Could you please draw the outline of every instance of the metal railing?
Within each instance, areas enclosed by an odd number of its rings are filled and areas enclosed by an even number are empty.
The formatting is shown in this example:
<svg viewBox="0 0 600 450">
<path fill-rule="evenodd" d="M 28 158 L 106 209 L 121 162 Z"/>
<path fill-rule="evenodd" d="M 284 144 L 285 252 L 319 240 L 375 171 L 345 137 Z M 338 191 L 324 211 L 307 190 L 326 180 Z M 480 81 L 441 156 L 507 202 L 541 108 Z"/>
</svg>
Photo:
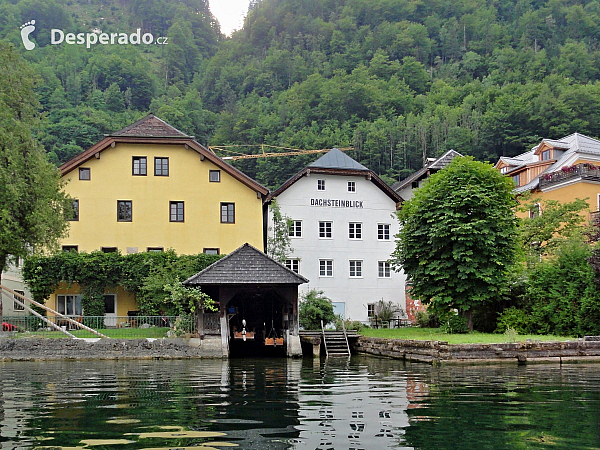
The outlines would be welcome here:
<svg viewBox="0 0 600 450">
<path fill-rule="evenodd" d="M 401 328 L 408 327 L 412 326 L 412 322 L 406 318 L 395 318 L 388 320 L 382 320 L 376 316 L 371 319 L 370 326 L 373 328 Z"/>
<path fill-rule="evenodd" d="M 148 338 L 166 338 L 177 337 L 196 332 L 196 319 L 194 315 L 186 316 L 68 316 L 73 320 L 81 323 L 94 330 L 99 331 L 111 338 L 131 339 Z M 30 337 L 63 338 L 69 337 L 33 315 L 25 316 L 2 316 L 2 331 L 11 333 L 13 337 Z M 92 338 L 98 337 L 91 332 L 77 327 L 64 318 L 48 315 L 47 320 L 78 338 Z"/>
<path fill-rule="evenodd" d="M 596 180 L 600 181 L 600 167 L 587 163 L 581 163 L 573 166 L 566 166 L 557 171 L 540 175 L 539 182 L 540 188 L 559 183 L 572 179 L 579 178 Z"/>
</svg>

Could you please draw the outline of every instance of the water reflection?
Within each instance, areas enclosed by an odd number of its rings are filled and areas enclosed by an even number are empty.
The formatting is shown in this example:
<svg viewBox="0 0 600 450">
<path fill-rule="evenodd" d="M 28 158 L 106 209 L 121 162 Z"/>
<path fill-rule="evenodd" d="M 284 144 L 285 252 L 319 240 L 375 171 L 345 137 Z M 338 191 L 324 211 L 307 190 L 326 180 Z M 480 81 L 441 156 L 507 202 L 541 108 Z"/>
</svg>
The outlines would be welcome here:
<svg viewBox="0 0 600 450">
<path fill-rule="evenodd" d="M 398 361 L 374 358 L 355 358 L 322 361 L 277 359 L 149 361 L 55 362 L 0 363 L 0 448 L 118 448 L 122 449 L 175 448 L 309 449 L 313 450 L 342 449 L 433 448 L 597 448 L 600 442 L 600 366 L 466 366 L 434 368 L 426 365 L 405 365 Z"/>
</svg>

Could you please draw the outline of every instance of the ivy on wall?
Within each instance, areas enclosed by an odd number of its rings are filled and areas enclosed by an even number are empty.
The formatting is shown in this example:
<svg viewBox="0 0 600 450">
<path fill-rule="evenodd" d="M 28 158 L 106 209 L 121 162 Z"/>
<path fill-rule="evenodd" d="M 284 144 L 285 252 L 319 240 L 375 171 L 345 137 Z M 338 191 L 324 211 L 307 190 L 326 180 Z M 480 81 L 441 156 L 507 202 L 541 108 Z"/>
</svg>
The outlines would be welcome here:
<svg viewBox="0 0 600 450">
<path fill-rule="evenodd" d="M 211 310 L 212 301 L 208 296 L 194 288 L 186 288 L 180 285 L 180 280 L 184 280 L 207 267 L 222 256 L 201 254 L 193 255 L 177 255 L 172 249 L 164 252 L 152 252 L 123 255 L 119 253 L 105 253 L 98 251 L 89 253 L 63 252 L 50 256 L 33 256 L 26 259 L 23 268 L 23 277 L 28 285 L 34 300 L 43 304 L 62 282 L 69 286 L 78 283 L 82 297 L 82 304 L 86 316 L 100 316 L 105 314 L 103 296 L 106 291 L 120 286 L 127 291 L 135 294 L 141 314 L 154 315 L 163 314 L 174 315 L 192 312 L 196 303 Z"/>
</svg>

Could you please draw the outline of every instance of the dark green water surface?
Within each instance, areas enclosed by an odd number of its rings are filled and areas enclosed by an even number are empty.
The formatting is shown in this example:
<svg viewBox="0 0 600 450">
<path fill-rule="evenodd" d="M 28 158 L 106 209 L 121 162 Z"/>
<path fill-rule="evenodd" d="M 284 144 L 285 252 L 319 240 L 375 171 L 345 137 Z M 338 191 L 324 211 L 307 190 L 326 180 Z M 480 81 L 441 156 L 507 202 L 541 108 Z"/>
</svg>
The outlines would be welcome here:
<svg viewBox="0 0 600 450">
<path fill-rule="evenodd" d="M 434 367 L 378 358 L 356 357 L 350 360 L 327 360 L 246 359 L 222 360 L 57 362 L 0 363 L 0 448 L 167 449 L 171 448 L 240 449 L 315 449 L 375 450 L 393 448 L 455 449 L 552 448 L 600 448 L 600 365 L 468 366 Z"/>
</svg>

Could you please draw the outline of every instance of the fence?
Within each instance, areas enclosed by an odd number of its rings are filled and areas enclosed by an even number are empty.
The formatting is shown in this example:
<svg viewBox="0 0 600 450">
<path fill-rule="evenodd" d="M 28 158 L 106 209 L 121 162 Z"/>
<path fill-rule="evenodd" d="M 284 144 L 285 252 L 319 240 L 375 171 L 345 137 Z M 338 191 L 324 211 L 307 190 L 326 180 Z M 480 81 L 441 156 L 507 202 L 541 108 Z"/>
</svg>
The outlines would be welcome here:
<svg viewBox="0 0 600 450">
<path fill-rule="evenodd" d="M 189 315 L 186 316 L 70 316 L 75 320 L 112 338 L 131 339 L 176 337 L 195 332 L 196 328 L 195 316 Z M 50 327 L 37 317 L 31 315 L 14 317 L 2 316 L 2 331 L 14 332 L 14 337 L 26 337 L 69 338 L 66 335 Z M 89 331 L 79 329 L 61 317 L 50 316 L 46 318 L 58 326 L 64 328 L 78 338 L 98 337 Z"/>
</svg>

